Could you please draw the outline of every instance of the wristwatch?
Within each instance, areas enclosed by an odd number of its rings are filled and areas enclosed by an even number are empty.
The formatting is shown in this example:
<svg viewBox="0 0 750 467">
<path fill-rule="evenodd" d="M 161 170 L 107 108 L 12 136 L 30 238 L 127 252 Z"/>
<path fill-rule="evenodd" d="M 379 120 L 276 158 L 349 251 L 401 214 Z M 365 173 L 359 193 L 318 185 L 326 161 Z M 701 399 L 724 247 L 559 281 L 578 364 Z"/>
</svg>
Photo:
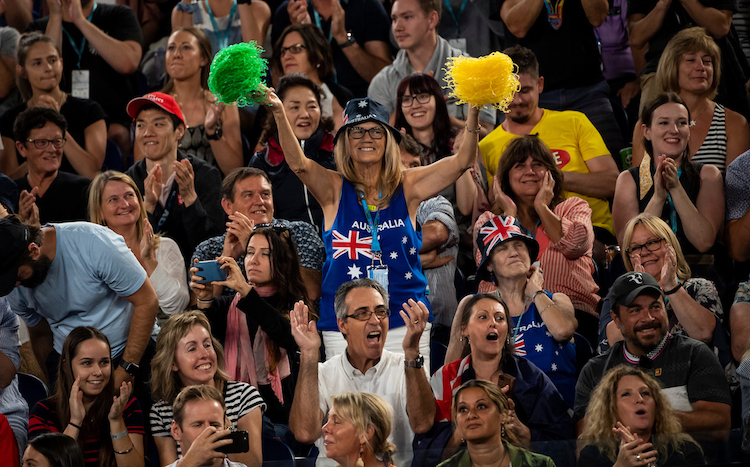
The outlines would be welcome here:
<svg viewBox="0 0 750 467">
<path fill-rule="evenodd" d="M 206 133 L 206 138 L 209 140 L 218 140 L 222 138 L 223 133 L 221 120 L 219 119 L 216 124 L 215 133 L 211 134 Z"/>
<path fill-rule="evenodd" d="M 423 368 L 424 362 L 424 358 L 422 355 L 418 355 L 415 360 L 411 361 L 405 361 L 405 367 L 408 368 L 419 368 L 417 369 Z"/>
<path fill-rule="evenodd" d="M 121 359 L 119 365 L 121 367 L 129 374 L 132 376 L 136 376 L 139 371 L 139 365 L 129 362 L 128 362 L 123 359 Z"/>
<path fill-rule="evenodd" d="M 351 32 L 347 32 L 347 37 L 346 41 L 342 44 L 338 44 L 341 49 L 348 47 L 355 44 L 357 42 L 356 41 Z"/>
</svg>

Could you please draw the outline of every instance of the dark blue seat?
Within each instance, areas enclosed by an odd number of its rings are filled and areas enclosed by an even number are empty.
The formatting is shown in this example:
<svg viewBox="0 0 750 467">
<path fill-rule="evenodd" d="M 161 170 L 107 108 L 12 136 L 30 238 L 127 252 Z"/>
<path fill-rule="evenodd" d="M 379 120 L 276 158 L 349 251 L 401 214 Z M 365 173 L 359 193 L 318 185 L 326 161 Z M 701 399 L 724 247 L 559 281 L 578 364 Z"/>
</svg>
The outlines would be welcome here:
<svg viewBox="0 0 750 467">
<path fill-rule="evenodd" d="M 295 467 L 295 456 L 291 449 L 284 443 L 277 438 L 263 437 L 262 439 L 263 461 L 263 467 Z"/>
<path fill-rule="evenodd" d="M 43 381 L 34 375 L 18 372 L 19 390 L 26 401 L 30 410 L 40 401 L 49 397 L 49 392 L 47 386 Z"/>
</svg>

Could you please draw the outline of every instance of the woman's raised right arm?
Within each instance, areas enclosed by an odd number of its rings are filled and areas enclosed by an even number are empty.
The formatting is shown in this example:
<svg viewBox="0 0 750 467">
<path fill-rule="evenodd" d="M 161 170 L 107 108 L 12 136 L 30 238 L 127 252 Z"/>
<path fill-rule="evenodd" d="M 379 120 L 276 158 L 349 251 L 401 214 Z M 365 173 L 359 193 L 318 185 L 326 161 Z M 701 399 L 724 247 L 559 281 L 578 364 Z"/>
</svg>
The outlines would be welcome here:
<svg viewBox="0 0 750 467">
<path fill-rule="evenodd" d="M 286 162 L 314 196 L 325 212 L 329 208 L 337 204 L 340 195 L 342 183 L 340 175 L 336 172 L 325 168 L 306 157 L 296 137 L 288 120 L 282 103 L 271 87 L 267 92 L 263 103 L 268 105 L 275 119 L 278 130 L 278 138 L 284 154 Z"/>
</svg>

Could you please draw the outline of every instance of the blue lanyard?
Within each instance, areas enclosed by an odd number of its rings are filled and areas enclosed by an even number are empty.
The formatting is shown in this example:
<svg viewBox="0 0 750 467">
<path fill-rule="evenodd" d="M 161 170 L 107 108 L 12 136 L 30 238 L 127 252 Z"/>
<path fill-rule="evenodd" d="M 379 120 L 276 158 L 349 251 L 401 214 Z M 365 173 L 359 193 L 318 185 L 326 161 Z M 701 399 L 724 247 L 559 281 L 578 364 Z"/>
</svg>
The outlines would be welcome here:
<svg viewBox="0 0 750 467">
<path fill-rule="evenodd" d="M 667 201 L 669 206 L 670 212 L 670 221 L 671 227 L 674 233 L 677 234 L 677 215 L 671 195 L 668 193 L 667 197 Z M 682 171 L 681 166 L 677 171 L 678 179 L 680 178 Z"/>
<path fill-rule="evenodd" d="M 315 20 L 316 25 L 321 31 L 322 33 L 323 29 L 320 14 L 313 7 L 313 13 Z M 329 26 L 329 28 L 328 41 L 331 42 L 332 40 L 332 33 Z"/>
<path fill-rule="evenodd" d="M 78 57 L 77 68 L 81 68 L 81 62 L 86 43 L 86 37 L 84 36 L 80 47 L 77 46 L 70 33 L 63 26 L 63 30 L 65 33 L 71 46 L 76 53 Z M 87 19 L 87 21 L 91 22 L 94 12 L 97 8 L 98 4 L 94 2 L 92 10 Z"/>
<path fill-rule="evenodd" d="M 209 0 L 206 0 L 206 9 L 209 14 L 210 19 L 212 23 L 214 31 L 217 37 L 219 44 L 219 50 L 222 50 L 228 47 L 229 43 L 229 37 L 233 19 L 236 10 L 237 4 L 237 0 L 233 0 L 232 6 L 229 15 L 227 25 L 222 37 L 221 31 L 220 32 L 210 5 Z"/>
<path fill-rule="evenodd" d="M 372 241 L 371 244 L 371 251 L 375 256 L 380 257 L 381 255 L 381 250 L 378 238 L 378 230 L 380 209 L 377 210 L 374 222 L 373 221 L 363 192 L 360 191 L 359 194 L 366 218 L 371 230 Z M 379 193 L 379 202 L 382 198 L 382 189 Z"/>
<path fill-rule="evenodd" d="M 463 0 L 458 15 L 456 16 L 449 1 L 450 0 L 444 0 L 444 2 L 446 9 L 450 14 L 456 24 L 456 34 L 460 36 L 461 32 L 460 29 L 459 20 L 463 13 L 467 4 L 467 0 Z"/>
</svg>

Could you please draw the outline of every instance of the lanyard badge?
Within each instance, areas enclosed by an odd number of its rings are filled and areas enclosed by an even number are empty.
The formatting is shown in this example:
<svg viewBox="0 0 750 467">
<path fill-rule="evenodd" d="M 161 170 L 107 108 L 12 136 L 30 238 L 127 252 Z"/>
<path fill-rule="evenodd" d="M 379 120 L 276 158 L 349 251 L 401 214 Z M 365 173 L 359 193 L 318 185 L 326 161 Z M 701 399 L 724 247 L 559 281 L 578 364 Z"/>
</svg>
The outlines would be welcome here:
<svg viewBox="0 0 750 467">
<path fill-rule="evenodd" d="M 372 261 L 371 265 L 366 268 L 367 272 L 367 277 L 376 281 L 387 290 L 389 282 L 388 277 L 388 266 L 382 262 L 382 252 L 378 238 L 378 230 L 380 209 L 377 210 L 374 221 L 370 213 L 375 207 L 368 206 L 365 198 L 364 193 L 360 192 L 359 194 L 366 219 L 370 227 L 370 231 L 372 239 L 371 245 Z M 379 199 L 382 199 L 382 190 L 379 194 Z"/>
</svg>

